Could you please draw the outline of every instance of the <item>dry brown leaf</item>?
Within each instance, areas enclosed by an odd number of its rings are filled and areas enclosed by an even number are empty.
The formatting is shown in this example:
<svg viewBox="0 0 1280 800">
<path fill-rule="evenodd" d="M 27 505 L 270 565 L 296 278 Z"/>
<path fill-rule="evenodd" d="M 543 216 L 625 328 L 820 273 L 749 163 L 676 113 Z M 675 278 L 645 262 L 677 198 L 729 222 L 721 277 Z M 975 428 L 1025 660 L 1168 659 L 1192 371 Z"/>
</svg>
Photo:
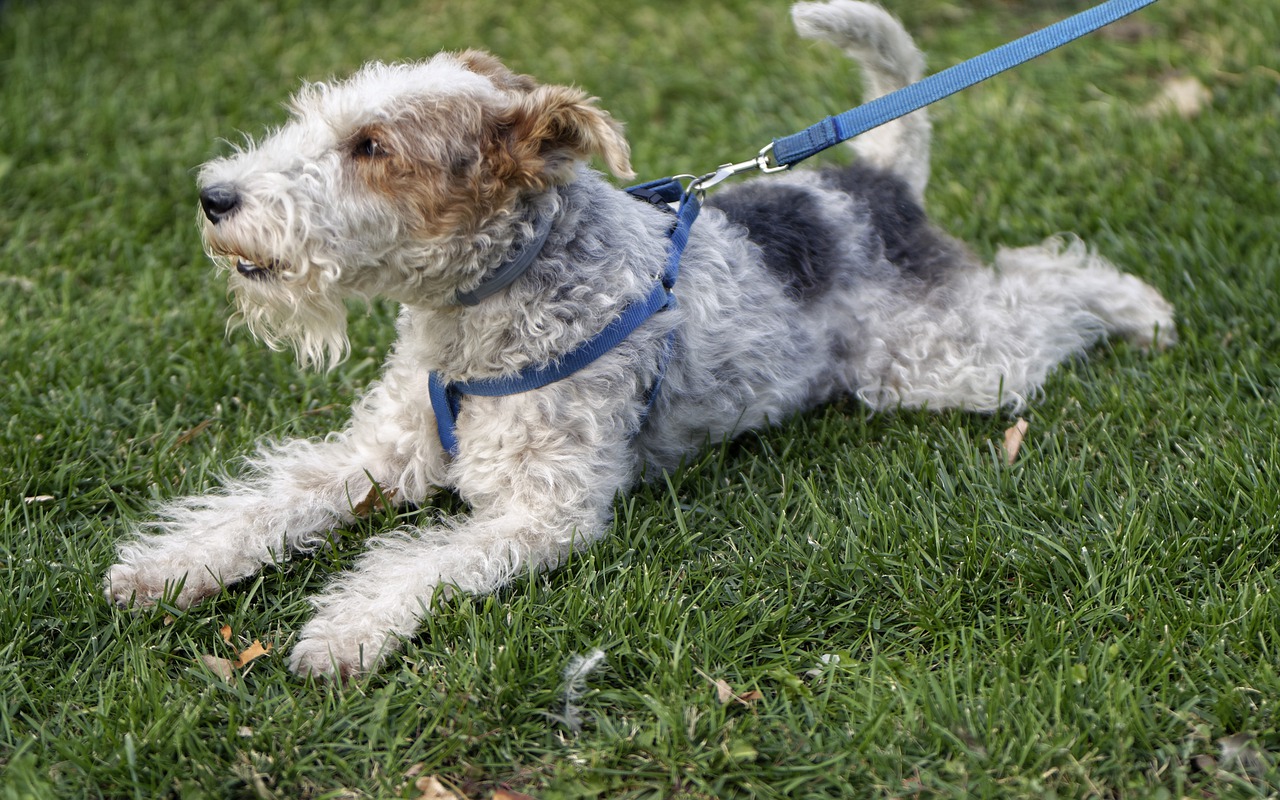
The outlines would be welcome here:
<svg viewBox="0 0 1280 800">
<path fill-rule="evenodd" d="M 359 518 L 367 517 L 371 512 L 379 501 L 384 499 L 388 505 L 395 497 L 397 490 L 393 488 L 389 490 L 382 490 L 380 486 L 376 483 L 371 486 L 369 491 L 364 498 L 352 509 L 352 513 Z"/>
<path fill-rule="evenodd" d="M 735 692 L 731 685 L 722 679 L 714 679 L 698 669 L 699 674 L 716 688 L 717 699 L 722 705 L 734 701 L 749 706 L 763 698 L 763 694 L 755 690 L 743 692 Z"/>
<path fill-rule="evenodd" d="M 450 789 L 435 775 L 429 775 L 417 779 L 414 784 L 415 788 L 422 793 L 416 800 L 462 800 L 461 796 Z"/>
<path fill-rule="evenodd" d="M 424 764 L 419 762 L 414 764 L 405 772 L 404 777 L 407 780 L 415 778 L 423 772 L 425 768 Z"/>
<path fill-rule="evenodd" d="M 763 693 L 757 690 L 752 690 L 746 692 L 740 693 L 735 696 L 736 700 L 748 706 L 752 705 L 763 698 Z"/>
<path fill-rule="evenodd" d="M 347 409 L 349 406 L 345 404 L 329 404 L 315 408 L 307 410 L 303 412 L 303 416 L 309 416 L 326 415 L 338 409 Z"/>
<path fill-rule="evenodd" d="M 175 440 L 172 449 L 176 449 L 189 443 L 206 430 L 215 420 L 212 418 L 208 418 L 178 436 Z"/>
<path fill-rule="evenodd" d="M 271 645 L 264 646 L 256 638 L 251 645 L 239 654 L 235 667 L 238 669 L 242 668 L 251 662 L 269 653 L 271 649 Z"/>
<path fill-rule="evenodd" d="M 232 634 L 232 630 L 230 625 L 223 625 L 220 629 L 220 634 L 224 642 L 229 643 L 231 642 Z"/>
<path fill-rule="evenodd" d="M 721 679 L 709 679 L 716 690 L 718 700 L 722 704 L 726 704 L 732 700 L 734 695 L 732 687 L 725 681 Z"/>
<path fill-rule="evenodd" d="M 1025 437 L 1029 429 L 1029 424 L 1024 418 L 1018 418 L 1015 424 L 1006 430 L 1004 445 L 1007 463 L 1011 465 L 1015 462 Z"/>
<path fill-rule="evenodd" d="M 1176 114 L 1185 119 L 1194 118 L 1212 99 L 1212 91 L 1194 77 L 1186 76 L 1169 77 L 1162 81 L 1160 92 L 1143 109 L 1148 116 L 1155 117 Z"/>
<path fill-rule="evenodd" d="M 1221 763 L 1230 766 L 1239 766 L 1250 772 L 1259 773 L 1267 769 L 1267 764 L 1262 752 L 1253 746 L 1255 736 L 1248 733 L 1238 733 L 1233 735 L 1219 738 L 1217 742 L 1220 748 Z"/>
<path fill-rule="evenodd" d="M 500 788 L 492 794 L 492 800 L 536 800 L 536 798 L 526 794 L 506 789 Z"/>
<path fill-rule="evenodd" d="M 202 655 L 201 658 L 206 667 L 215 674 L 225 680 L 230 680 L 233 674 L 234 669 L 234 665 L 230 660 L 215 657 L 210 655 Z"/>
<path fill-rule="evenodd" d="M 397 795 L 403 795 L 406 787 L 418 777 L 425 770 L 425 766 L 421 761 L 410 766 L 405 772 L 403 776 L 404 780 L 400 784 L 397 789 Z"/>
</svg>

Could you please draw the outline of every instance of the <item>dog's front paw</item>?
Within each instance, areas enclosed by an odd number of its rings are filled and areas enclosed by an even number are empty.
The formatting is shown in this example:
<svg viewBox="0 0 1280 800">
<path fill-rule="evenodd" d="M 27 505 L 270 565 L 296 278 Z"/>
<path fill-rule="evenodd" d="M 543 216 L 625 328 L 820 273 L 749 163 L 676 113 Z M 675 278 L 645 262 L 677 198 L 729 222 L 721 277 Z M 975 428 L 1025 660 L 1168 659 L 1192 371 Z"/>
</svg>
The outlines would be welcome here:
<svg viewBox="0 0 1280 800">
<path fill-rule="evenodd" d="M 136 568 L 123 564 L 116 564 L 109 569 L 104 580 L 104 592 L 107 600 L 122 609 L 134 606 L 144 607 L 152 605 L 162 596 L 164 588 L 163 582 L 158 586 L 143 580 Z"/>
<path fill-rule="evenodd" d="M 177 608 L 186 609 L 200 600 L 217 592 L 220 587 L 207 570 L 189 569 L 167 569 L 162 566 L 127 563 L 119 563 L 109 569 L 104 580 L 104 593 L 107 600 L 120 608 L 143 608 L 153 606 L 163 598 L 169 597 Z"/>
<path fill-rule="evenodd" d="M 347 625 L 316 619 L 303 628 L 300 639 L 291 652 L 289 670 L 300 676 L 344 680 L 376 670 L 388 653 L 396 649 L 397 637 L 378 632 L 366 625 Z"/>
</svg>

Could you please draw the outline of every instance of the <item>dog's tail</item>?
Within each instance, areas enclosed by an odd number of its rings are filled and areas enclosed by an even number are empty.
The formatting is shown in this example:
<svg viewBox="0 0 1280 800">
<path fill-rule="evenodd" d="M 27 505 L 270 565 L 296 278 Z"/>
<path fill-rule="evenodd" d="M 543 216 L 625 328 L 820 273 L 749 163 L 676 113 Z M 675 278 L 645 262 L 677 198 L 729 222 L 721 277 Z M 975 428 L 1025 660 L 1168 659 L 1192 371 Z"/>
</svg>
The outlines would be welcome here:
<svg viewBox="0 0 1280 800">
<path fill-rule="evenodd" d="M 841 48 L 862 67 L 865 99 L 870 100 L 918 81 L 924 74 L 924 57 L 902 25 L 885 10 L 874 4 L 852 0 L 829 0 L 825 2 L 799 2 L 792 6 L 792 19 L 799 34 L 806 38 L 828 42 Z M 922 109 L 870 131 L 853 140 L 852 146 L 862 159 L 898 175 L 908 184 L 917 200 L 921 200 L 929 177 L 930 125 L 926 111 Z"/>
</svg>

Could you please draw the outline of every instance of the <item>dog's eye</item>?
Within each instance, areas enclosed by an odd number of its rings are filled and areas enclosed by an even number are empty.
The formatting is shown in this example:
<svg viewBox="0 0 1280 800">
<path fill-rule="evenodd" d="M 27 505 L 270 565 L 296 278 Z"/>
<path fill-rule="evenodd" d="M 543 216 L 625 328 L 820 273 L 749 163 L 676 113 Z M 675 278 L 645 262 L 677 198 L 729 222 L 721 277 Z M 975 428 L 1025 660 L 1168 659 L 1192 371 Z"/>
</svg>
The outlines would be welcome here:
<svg viewBox="0 0 1280 800">
<path fill-rule="evenodd" d="M 360 158 L 373 158 L 386 154 L 380 143 L 374 138 L 365 136 L 357 140 L 352 149 L 353 156 Z"/>
</svg>

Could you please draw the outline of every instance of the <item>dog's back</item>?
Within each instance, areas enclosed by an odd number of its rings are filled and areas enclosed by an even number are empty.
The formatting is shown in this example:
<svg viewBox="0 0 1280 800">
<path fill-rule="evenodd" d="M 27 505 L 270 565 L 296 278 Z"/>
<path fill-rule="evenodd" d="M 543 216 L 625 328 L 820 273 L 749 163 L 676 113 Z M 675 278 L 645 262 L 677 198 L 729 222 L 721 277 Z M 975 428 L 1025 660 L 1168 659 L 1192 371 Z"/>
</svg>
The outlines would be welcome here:
<svg viewBox="0 0 1280 800">
<path fill-rule="evenodd" d="M 1118 270 L 1080 244 L 1052 240 L 1037 247 L 1001 252 L 998 272 L 984 267 L 964 245 L 931 225 L 923 208 L 923 195 L 928 179 L 930 126 L 924 109 L 854 139 L 858 161 L 850 167 L 765 177 L 716 191 L 696 228 L 677 292 L 684 314 L 698 323 L 680 325 L 680 342 L 656 410 L 639 441 L 640 452 L 652 463 L 667 467 L 698 444 L 764 425 L 846 393 L 877 409 L 900 407 L 959 408 L 984 411 L 1021 406 L 1057 364 L 1108 334 L 1121 332 L 1143 345 L 1173 341 L 1172 309 L 1153 289 Z M 880 7 L 849 0 L 795 4 L 792 16 L 801 35 L 837 45 L 860 63 L 868 100 L 920 79 L 924 59 L 900 24 Z"/>
<path fill-rule="evenodd" d="M 677 293 L 684 314 L 693 314 L 700 324 L 681 326 L 680 342 L 657 407 L 638 444 L 648 462 L 668 467 L 693 446 L 767 424 L 857 388 L 841 364 L 863 334 L 851 307 L 860 291 L 872 296 L 905 275 L 931 280 L 951 266 L 962 249 L 929 227 L 921 203 L 928 177 L 929 121 L 923 109 L 861 137 L 852 144 L 860 162 L 842 170 L 771 176 L 716 190 L 708 199 L 686 259 Z M 837 45 L 861 65 L 865 99 L 875 98 L 921 78 L 925 59 L 900 24 L 881 7 L 845 0 L 826 3 L 798 3 L 791 9 L 796 28 L 803 36 Z"/>
</svg>

